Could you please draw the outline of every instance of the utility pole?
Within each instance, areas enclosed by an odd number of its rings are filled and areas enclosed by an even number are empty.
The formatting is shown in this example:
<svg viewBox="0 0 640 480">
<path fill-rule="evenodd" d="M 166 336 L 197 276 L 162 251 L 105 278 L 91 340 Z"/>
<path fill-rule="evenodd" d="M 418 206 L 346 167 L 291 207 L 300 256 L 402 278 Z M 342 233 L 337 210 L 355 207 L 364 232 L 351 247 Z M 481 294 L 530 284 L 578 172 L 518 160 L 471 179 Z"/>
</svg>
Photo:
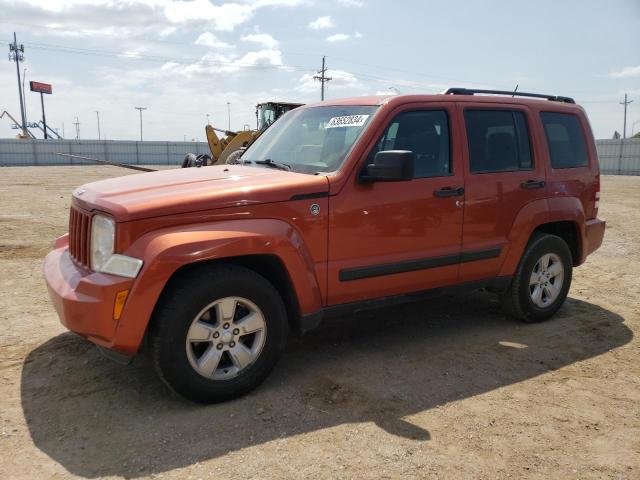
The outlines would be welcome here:
<svg viewBox="0 0 640 480">
<path fill-rule="evenodd" d="M 230 107 L 230 102 L 227 102 L 228 112 L 228 130 L 231 130 L 231 124 Z"/>
<path fill-rule="evenodd" d="M 62 122 L 62 133 L 63 131 L 62 137 L 65 138 L 65 133 L 64 122 Z"/>
<path fill-rule="evenodd" d="M 26 139 L 28 136 L 26 126 L 23 91 L 20 72 L 20 61 L 24 61 L 24 45 L 17 43 L 16 33 L 14 31 L 14 42 L 9 45 L 9 61 L 15 61 L 16 67 L 19 91 L 20 104 L 22 124 L 21 126 L 23 135 Z"/>
<path fill-rule="evenodd" d="M 626 139 L 626 133 L 627 113 L 627 105 L 633 102 L 633 100 L 629 100 L 627 99 L 628 97 L 626 93 L 625 92 L 624 102 L 620 102 L 621 105 L 624 105 L 624 114 L 623 135 L 623 140 Z"/>
<path fill-rule="evenodd" d="M 76 140 L 79 140 L 80 138 L 80 123 L 77 116 L 76 117 L 76 122 L 72 123 L 75 125 L 76 129 Z"/>
<path fill-rule="evenodd" d="M 147 107 L 133 107 L 138 110 L 139 110 L 140 118 L 140 141 L 144 140 L 143 139 L 142 119 L 142 111 L 147 109 Z"/>
<path fill-rule="evenodd" d="M 23 68 L 22 83 L 23 101 L 24 105 L 25 117 L 25 123 L 29 122 L 28 121 L 27 105 L 26 98 L 26 91 L 25 87 L 26 75 L 27 68 L 25 67 Z"/>
<path fill-rule="evenodd" d="M 316 75 L 312 78 L 321 82 L 321 100 L 324 101 L 325 95 L 325 83 L 331 80 L 332 80 L 332 78 L 326 76 L 326 72 L 327 70 L 325 66 L 325 56 L 323 56 L 322 61 L 322 69 L 318 72 L 316 72 L 320 75 Z"/>
<path fill-rule="evenodd" d="M 97 119 L 97 124 L 98 136 L 98 140 L 101 140 L 100 124 L 99 111 L 96 111 Z"/>
</svg>

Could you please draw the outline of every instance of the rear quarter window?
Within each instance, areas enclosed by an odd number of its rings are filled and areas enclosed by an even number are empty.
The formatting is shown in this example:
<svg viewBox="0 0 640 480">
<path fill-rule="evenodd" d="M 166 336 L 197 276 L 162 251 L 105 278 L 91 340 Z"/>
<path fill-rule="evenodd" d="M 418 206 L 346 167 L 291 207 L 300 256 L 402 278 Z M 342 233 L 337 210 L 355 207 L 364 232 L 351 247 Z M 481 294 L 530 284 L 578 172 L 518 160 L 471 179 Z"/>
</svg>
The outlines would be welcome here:
<svg viewBox="0 0 640 480">
<path fill-rule="evenodd" d="M 540 116 L 542 121 L 548 146 L 551 164 L 554 169 L 558 169 L 582 167 L 587 165 L 588 161 L 585 137 L 578 118 L 572 114 L 548 112 L 541 112 Z"/>
</svg>

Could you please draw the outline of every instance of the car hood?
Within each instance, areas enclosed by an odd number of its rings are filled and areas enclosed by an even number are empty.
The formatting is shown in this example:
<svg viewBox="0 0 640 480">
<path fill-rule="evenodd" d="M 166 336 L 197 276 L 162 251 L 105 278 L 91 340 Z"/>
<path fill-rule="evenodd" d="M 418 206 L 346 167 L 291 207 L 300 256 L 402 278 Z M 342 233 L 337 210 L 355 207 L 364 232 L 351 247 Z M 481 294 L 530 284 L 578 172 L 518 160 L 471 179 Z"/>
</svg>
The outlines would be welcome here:
<svg viewBox="0 0 640 480">
<path fill-rule="evenodd" d="M 86 210 L 100 210 L 111 213 L 119 222 L 165 215 L 264 203 L 287 201 L 294 199 L 298 196 L 328 192 L 328 180 L 325 176 L 303 174 L 263 167 L 232 165 L 221 165 L 197 168 L 173 169 L 113 178 L 84 185 L 73 191 L 73 203 Z"/>
</svg>

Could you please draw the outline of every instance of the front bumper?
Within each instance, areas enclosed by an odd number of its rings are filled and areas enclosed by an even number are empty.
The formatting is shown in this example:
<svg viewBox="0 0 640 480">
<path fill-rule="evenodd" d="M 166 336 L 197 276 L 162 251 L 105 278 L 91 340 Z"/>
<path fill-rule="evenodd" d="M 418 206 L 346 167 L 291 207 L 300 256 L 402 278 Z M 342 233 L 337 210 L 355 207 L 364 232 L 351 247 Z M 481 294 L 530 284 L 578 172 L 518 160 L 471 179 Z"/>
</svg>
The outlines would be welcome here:
<svg viewBox="0 0 640 480">
<path fill-rule="evenodd" d="M 88 271 L 76 265 L 70 257 L 68 246 L 67 237 L 63 237 L 56 242 L 55 249 L 46 256 L 44 267 L 44 274 L 50 297 L 62 324 L 70 330 L 101 346 L 118 350 L 115 338 L 118 322 L 113 317 L 115 297 L 118 292 L 131 289 L 134 280 L 112 275 Z"/>
</svg>

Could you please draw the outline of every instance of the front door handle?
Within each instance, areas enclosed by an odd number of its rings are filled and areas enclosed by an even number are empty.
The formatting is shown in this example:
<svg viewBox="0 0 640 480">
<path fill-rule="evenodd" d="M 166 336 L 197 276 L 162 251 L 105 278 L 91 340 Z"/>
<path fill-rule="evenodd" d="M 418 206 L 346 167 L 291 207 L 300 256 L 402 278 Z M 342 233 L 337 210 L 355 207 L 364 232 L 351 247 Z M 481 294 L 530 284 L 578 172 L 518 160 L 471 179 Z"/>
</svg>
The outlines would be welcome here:
<svg viewBox="0 0 640 480">
<path fill-rule="evenodd" d="M 434 190 L 434 196 L 439 197 L 447 197 L 460 196 L 464 195 L 464 187 L 444 187 L 439 189 Z"/>
<path fill-rule="evenodd" d="M 538 181 L 533 180 L 529 180 L 521 183 L 521 188 L 526 189 L 531 189 L 544 188 L 546 182 L 542 180 Z"/>
</svg>

